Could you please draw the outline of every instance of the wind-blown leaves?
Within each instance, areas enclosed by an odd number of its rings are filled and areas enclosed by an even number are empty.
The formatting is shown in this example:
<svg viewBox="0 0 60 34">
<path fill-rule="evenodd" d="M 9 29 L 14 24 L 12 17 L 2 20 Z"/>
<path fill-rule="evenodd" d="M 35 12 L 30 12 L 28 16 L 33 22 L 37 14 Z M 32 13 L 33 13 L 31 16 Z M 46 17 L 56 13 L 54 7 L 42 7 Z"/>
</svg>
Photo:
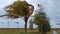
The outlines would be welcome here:
<svg viewBox="0 0 60 34">
<path fill-rule="evenodd" d="M 27 21 L 29 17 L 30 17 L 34 10 L 34 5 L 33 7 L 30 3 L 29 5 L 26 1 L 19 1 L 19 0 L 13 3 L 13 4 L 6 7 L 8 10 L 6 10 L 7 12 L 6 16 L 7 14 L 8 18 L 15 18 L 13 19 L 18 18 L 21 16 L 24 16 L 25 21 L 24 19 L 25 23 L 25 33 L 27 29 Z M 30 9 L 30 7 L 31 7 L 31 8 Z"/>
<path fill-rule="evenodd" d="M 41 14 L 36 14 L 32 17 L 34 17 L 34 23 L 38 25 L 43 22 L 41 21 L 43 20 L 41 16 L 39 15 Z"/>
<path fill-rule="evenodd" d="M 7 14 L 9 18 L 13 18 L 11 17 L 15 18 L 19 18 L 20 15 L 21 17 L 27 15 L 25 14 L 29 11 L 29 7 L 27 2 L 25 1 L 17 1 L 15 2 L 11 5 L 7 6 L 7 8 L 11 7 L 9 8 L 14 10 L 7 10 L 8 13 Z"/>
<path fill-rule="evenodd" d="M 34 19 L 33 23 L 37 25 L 38 25 L 39 31 L 43 33 L 46 32 L 50 31 L 50 25 L 48 21 L 45 17 L 43 17 L 38 13 L 33 16 L 34 18 Z"/>
</svg>

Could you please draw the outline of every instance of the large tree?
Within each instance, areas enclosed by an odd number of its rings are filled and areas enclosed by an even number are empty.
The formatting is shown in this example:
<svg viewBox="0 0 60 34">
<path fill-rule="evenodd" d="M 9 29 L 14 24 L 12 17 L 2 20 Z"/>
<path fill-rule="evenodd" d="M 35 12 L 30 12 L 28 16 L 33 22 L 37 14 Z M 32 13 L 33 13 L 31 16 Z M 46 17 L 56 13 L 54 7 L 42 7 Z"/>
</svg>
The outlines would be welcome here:
<svg viewBox="0 0 60 34">
<path fill-rule="evenodd" d="M 27 29 L 27 21 L 29 17 L 30 17 L 34 10 L 34 6 L 30 4 L 29 4 L 25 1 L 18 1 L 20 0 L 16 1 L 12 4 L 4 8 L 7 12 L 7 14 L 2 16 L 8 16 L 8 18 L 13 18 L 13 19 L 21 17 L 24 17 L 25 21 L 24 19 L 25 23 L 25 33 Z"/>
</svg>

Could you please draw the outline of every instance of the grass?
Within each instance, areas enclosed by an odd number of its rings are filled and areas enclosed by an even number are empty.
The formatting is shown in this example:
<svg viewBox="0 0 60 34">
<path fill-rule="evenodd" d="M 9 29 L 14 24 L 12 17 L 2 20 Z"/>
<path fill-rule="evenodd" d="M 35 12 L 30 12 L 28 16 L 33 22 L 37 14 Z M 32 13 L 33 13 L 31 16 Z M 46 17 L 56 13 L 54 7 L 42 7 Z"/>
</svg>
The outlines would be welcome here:
<svg viewBox="0 0 60 34">
<path fill-rule="evenodd" d="M 24 31 L 24 29 L 0 29 L 0 34 L 25 34 Z M 32 30 L 28 29 L 27 29 L 27 34 L 29 34 L 34 33 L 39 31 L 35 29 Z"/>
<path fill-rule="evenodd" d="M 0 34 L 25 34 L 24 29 L 0 29 Z M 32 29 L 34 30 L 28 29 L 27 30 L 27 34 L 40 34 L 38 30 L 39 29 Z M 48 33 L 48 34 L 52 34 L 52 31 L 51 31 L 49 32 Z"/>
<path fill-rule="evenodd" d="M 54 30 L 59 34 L 60 34 L 60 29 L 56 29 L 58 30 Z"/>
</svg>

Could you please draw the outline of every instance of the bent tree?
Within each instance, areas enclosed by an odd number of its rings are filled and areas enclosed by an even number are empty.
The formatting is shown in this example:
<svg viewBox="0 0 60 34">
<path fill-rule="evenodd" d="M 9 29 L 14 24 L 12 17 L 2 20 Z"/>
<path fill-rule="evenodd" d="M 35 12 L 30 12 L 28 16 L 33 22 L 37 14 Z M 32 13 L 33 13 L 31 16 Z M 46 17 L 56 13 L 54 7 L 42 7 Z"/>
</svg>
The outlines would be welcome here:
<svg viewBox="0 0 60 34">
<path fill-rule="evenodd" d="M 40 7 L 39 11 L 37 11 L 37 13 L 32 17 L 34 17 L 33 24 L 34 22 L 37 26 L 38 25 L 39 32 L 41 32 L 41 34 L 48 34 L 46 32 L 50 31 L 50 26 L 48 18 L 46 18 L 46 15 L 44 11 L 43 13 L 43 8 L 42 10 L 41 6 L 37 5 Z"/>
<path fill-rule="evenodd" d="M 7 14 L 0 16 L 0 17 L 5 16 L 7 16 L 9 18 L 16 19 L 17 18 L 24 17 L 25 21 L 24 19 L 25 23 L 25 33 L 27 30 L 27 22 L 29 17 L 30 17 L 34 10 L 34 6 L 30 4 L 29 4 L 25 1 L 18 1 L 20 0 L 16 1 L 12 4 L 8 6 L 7 5 L 4 9 L 6 10 Z"/>
</svg>

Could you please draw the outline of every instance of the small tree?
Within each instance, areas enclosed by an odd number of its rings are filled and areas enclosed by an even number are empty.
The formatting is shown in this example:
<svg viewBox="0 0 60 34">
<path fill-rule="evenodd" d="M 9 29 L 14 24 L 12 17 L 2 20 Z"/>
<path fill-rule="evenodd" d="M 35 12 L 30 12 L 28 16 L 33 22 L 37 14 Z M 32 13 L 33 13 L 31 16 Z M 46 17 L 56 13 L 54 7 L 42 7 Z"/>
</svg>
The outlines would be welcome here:
<svg viewBox="0 0 60 34">
<path fill-rule="evenodd" d="M 39 32 L 41 32 L 42 34 L 46 34 L 46 32 L 50 31 L 50 27 L 48 19 L 47 20 L 46 15 L 44 11 L 43 10 L 42 5 L 41 7 L 38 3 L 39 11 L 37 11 L 37 13 L 32 17 L 34 17 L 34 21 L 33 21 L 37 26 L 38 24 Z"/>
<path fill-rule="evenodd" d="M 40 14 L 36 14 L 35 16 L 34 14 L 34 18 L 35 18 L 33 22 L 37 25 L 38 25 L 39 31 L 40 32 L 43 34 L 43 33 L 46 34 L 46 32 L 50 31 L 50 26 L 48 21 L 40 16 Z"/>
</svg>

